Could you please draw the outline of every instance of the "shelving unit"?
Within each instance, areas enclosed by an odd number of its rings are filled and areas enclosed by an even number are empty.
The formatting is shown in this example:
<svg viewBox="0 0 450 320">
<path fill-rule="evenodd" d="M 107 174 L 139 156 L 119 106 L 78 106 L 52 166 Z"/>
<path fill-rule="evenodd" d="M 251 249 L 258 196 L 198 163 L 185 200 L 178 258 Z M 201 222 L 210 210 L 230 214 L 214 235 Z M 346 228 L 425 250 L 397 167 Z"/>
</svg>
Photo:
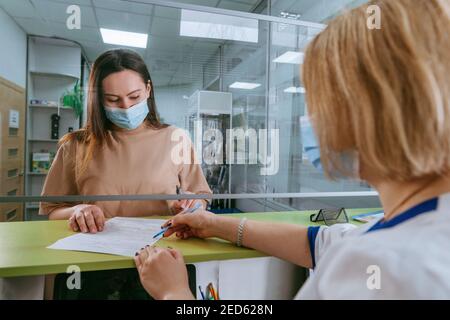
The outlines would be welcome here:
<svg viewBox="0 0 450 320">
<path fill-rule="evenodd" d="M 244 130 L 253 129 L 255 130 L 257 134 L 260 129 L 265 129 L 266 127 L 267 114 L 265 104 L 265 96 L 261 95 L 254 95 L 249 94 L 236 97 L 233 100 L 233 113 L 232 122 L 234 128 L 243 128 Z M 235 166 L 233 168 L 231 179 L 232 183 L 231 188 L 233 192 L 242 193 L 266 193 L 265 186 L 266 186 L 265 177 L 260 174 L 262 166 L 259 161 L 257 164 L 249 164 L 249 161 L 245 161 L 245 165 Z M 249 157 L 249 150 L 246 150 L 245 154 Z M 259 136 L 258 138 L 258 144 L 260 143 Z"/>
<path fill-rule="evenodd" d="M 216 152 L 222 152 L 222 164 L 216 163 L 209 164 L 202 160 L 202 170 L 210 187 L 214 193 L 230 193 L 230 177 L 231 171 L 230 165 L 226 163 L 226 154 L 225 150 L 226 142 L 226 130 L 231 128 L 232 94 L 227 92 L 205 91 L 196 91 L 190 98 L 188 103 L 189 107 L 189 113 L 186 125 L 193 139 L 193 144 L 199 144 L 197 153 L 202 152 L 197 155 L 202 157 L 206 147 L 213 143 L 209 140 L 204 140 L 204 136 L 199 137 L 198 134 L 203 134 L 209 129 L 217 129 L 221 131 L 223 139 L 223 149 Z M 213 201 L 212 206 L 215 209 L 224 209 L 230 205 L 223 201 Z"/>
<path fill-rule="evenodd" d="M 62 106 L 60 101 L 65 92 L 72 89 L 79 80 L 82 86 L 81 74 L 82 66 L 82 56 L 80 47 L 69 41 L 57 39 L 29 36 L 28 41 L 28 69 L 27 92 L 27 118 L 25 180 L 25 191 L 26 195 L 36 196 L 41 194 L 43 186 L 47 173 L 33 172 L 32 167 L 32 154 L 41 152 L 56 154 L 59 139 L 70 130 L 76 130 L 80 128 L 81 121 L 71 107 Z M 26 203 L 25 208 L 25 220 L 33 220 L 42 219 L 38 215 L 39 203 Z M 52 114 L 58 114 L 60 118 L 58 139 L 53 139 L 51 133 L 51 118 Z M 32 99 L 50 102 L 54 104 L 31 104 Z"/>
</svg>

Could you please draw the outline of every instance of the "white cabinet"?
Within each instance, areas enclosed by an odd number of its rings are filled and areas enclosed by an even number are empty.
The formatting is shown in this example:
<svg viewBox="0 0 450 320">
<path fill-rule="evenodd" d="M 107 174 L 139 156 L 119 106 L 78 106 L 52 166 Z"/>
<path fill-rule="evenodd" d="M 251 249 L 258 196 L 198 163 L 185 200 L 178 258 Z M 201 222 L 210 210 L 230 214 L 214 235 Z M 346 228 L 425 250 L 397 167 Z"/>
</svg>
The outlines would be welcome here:
<svg viewBox="0 0 450 320">
<path fill-rule="evenodd" d="M 189 114 L 186 125 L 190 133 L 196 148 L 197 155 L 201 161 L 203 172 L 211 189 L 215 194 L 226 193 L 230 193 L 230 175 L 231 169 L 230 165 L 226 163 L 226 140 L 227 130 L 232 128 L 231 120 L 232 106 L 232 94 L 227 92 L 207 91 L 195 91 L 188 100 L 189 110 Z M 230 203 L 226 200 L 213 200 L 212 205 L 214 211 L 230 208 Z"/>
<path fill-rule="evenodd" d="M 57 39 L 29 36 L 28 41 L 27 97 L 26 153 L 25 176 L 25 194 L 35 196 L 40 195 L 46 176 L 46 162 L 35 162 L 35 166 L 31 165 L 33 154 L 40 153 L 48 153 L 52 155 L 56 154 L 59 139 L 68 132 L 80 128 L 80 119 L 71 107 L 63 106 L 61 97 L 67 92 L 73 90 L 76 83 L 81 81 L 82 60 L 81 47 L 69 41 Z M 25 209 L 25 220 L 33 220 L 38 218 L 38 203 L 27 203 Z M 52 134 L 52 118 L 55 114 L 59 116 L 59 123 L 58 134 Z M 42 167 L 36 166 L 36 163 L 43 163 Z"/>
</svg>

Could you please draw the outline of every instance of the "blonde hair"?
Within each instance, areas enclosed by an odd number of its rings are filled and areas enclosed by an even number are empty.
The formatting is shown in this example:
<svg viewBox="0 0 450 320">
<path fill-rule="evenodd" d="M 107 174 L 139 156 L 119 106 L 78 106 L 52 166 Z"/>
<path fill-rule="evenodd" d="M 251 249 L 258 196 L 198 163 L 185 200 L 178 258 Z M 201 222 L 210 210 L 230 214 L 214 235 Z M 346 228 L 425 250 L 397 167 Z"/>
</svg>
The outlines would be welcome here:
<svg viewBox="0 0 450 320">
<path fill-rule="evenodd" d="M 362 163 L 384 178 L 402 181 L 429 175 L 443 174 L 450 169 L 450 0 L 377 0 L 359 7 L 333 20 L 308 46 L 302 72 L 304 84 L 307 92 L 307 104 L 318 138 L 321 149 L 321 159 L 326 172 L 330 177 L 330 168 L 342 168 L 339 158 L 334 155 L 350 150 L 356 150 Z M 367 28 L 368 8 L 372 5 L 378 5 L 381 13 L 381 29 L 371 29 Z"/>
</svg>

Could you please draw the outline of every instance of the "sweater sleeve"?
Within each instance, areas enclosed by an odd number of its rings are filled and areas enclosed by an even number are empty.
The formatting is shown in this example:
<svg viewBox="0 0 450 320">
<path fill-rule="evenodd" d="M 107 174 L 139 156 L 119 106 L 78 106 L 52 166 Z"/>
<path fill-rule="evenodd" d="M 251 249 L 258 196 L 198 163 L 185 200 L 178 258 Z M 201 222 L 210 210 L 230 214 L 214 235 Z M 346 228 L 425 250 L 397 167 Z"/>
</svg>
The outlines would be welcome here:
<svg viewBox="0 0 450 320">
<path fill-rule="evenodd" d="M 75 170 L 76 142 L 67 142 L 59 147 L 45 180 L 41 194 L 43 196 L 53 196 L 76 195 L 79 193 L 76 183 Z M 68 202 L 41 202 L 39 213 L 41 215 L 48 215 L 57 208 L 70 207 L 80 203 Z"/>
</svg>

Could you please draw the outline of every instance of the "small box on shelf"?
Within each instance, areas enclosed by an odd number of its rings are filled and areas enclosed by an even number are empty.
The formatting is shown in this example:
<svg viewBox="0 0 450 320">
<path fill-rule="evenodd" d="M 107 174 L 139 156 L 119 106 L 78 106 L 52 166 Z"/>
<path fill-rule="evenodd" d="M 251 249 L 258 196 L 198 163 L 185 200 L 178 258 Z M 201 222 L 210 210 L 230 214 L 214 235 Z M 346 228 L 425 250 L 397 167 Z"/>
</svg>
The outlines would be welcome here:
<svg viewBox="0 0 450 320">
<path fill-rule="evenodd" d="M 31 166 L 31 172 L 34 173 L 48 173 L 49 170 L 52 162 L 54 158 L 55 154 L 54 152 L 34 152 L 31 157 L 32 161 Z"/>
<path fill-rule="evenodd" d="M 59 139 L 59 131 L 60 121 L 61 117 L 57 114 L 52 114 L 51 119 L 51 139 Z"/>
</svg>

